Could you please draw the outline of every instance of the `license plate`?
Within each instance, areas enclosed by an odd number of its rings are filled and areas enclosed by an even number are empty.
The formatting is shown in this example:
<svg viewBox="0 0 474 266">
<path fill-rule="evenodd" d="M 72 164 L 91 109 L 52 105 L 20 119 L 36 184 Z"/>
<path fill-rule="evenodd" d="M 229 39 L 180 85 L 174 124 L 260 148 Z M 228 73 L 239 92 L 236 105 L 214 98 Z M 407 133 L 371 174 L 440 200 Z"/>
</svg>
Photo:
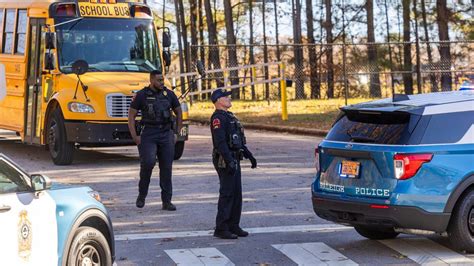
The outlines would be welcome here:
<svg viewBox="0 0 474 266">
<path fill-rule="evenodd" d="M 360 166 L 360 162 L 350 161 L 345 161 L 345 160 L 341 162 L 339 174 L 341 177 L 352 178 L 357 178 L 359 174 Z"/>
</svg>

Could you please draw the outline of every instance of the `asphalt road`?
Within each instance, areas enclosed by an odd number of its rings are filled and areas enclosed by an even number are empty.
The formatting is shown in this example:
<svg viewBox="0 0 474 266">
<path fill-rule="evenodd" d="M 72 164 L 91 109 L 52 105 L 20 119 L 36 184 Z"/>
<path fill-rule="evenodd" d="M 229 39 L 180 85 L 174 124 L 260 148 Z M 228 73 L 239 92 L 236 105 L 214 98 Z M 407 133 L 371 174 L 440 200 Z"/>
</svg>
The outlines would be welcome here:
<svg viewBox="0 0 474 266">
<path fill-rule="evenodd" d="M 312 209 L 310 186 L 314 173 L 314 148 L 322 138 L 250 130 L 246 131 L 248 146 L 254 153 L 259 165 L 258 169 L 251 169 L 248 160 L 242 163 L 243 189 L 243 209 L 241 225 L 252 233 L 249 237 L 236 240 L 222 240 L 212 237 L 218 197 L 218 179 L 211 163 L 211 141 L 208 127 L 190 126 L 191 135 L 182 158 L 173 165 L 173 184 L 174 188 L 173 203 L 179 208 L 175 213 L 161 210 L 160 192 L 157 167 L 154 172 L 145 208 L 140 210 L 135 207 L 139 168 L 137 147 L 91 148 L 78 150 L 71 166 L 54 166 L 44 148 L 21 144 L 13 133 L 0 131 L 0 152 L 6 154 L 30 173 L 40 172 L 47 175 L 57 182 L 87 185 L 100 192 L 103 201 L 112 216 L 116 238 L 116 261 L 118 265 L 305 265 L 405 264 L 460 263 L 474 264 L 474 257 L 451 250 L 445 238 L 433 236 L 427 237 L 402 235 L 394 241 L 371 241 L 360 236 L 351 228 L 338 225 L 317 218 Z"/>
</svg>

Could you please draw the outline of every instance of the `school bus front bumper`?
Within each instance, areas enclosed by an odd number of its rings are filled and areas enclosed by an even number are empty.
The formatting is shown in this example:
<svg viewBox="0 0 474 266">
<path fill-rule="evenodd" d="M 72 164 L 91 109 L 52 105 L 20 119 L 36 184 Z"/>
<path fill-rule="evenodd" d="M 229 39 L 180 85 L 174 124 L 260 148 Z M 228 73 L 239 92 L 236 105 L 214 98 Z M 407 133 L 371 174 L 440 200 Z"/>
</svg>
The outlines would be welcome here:
<svg viewBox="0 0 474 266">
<path fill-rule="evenodd" d="M 125 145 L 133 145 L 135 144 L 130 135 L 127 122 L 116 123 L 91 121 L 65 121 L 65 126 L 67 138 L 68 141 L 78 143 L 87 146 L 102 146 Z"/>
</svg>

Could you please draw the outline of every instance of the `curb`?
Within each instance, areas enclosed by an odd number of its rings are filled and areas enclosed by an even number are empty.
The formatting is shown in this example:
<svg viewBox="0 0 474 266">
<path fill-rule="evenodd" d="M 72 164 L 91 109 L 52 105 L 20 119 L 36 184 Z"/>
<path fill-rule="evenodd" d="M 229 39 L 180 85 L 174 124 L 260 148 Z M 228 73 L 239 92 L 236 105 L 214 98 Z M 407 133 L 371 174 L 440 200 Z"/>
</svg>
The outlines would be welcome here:
<svg viewBox="0 0 474 266">
<path fill-rule="evenodd" d="M 301 128 L 289 126 L 280 126 L 270 125 L 251 123 L 242 123 L 246 129 L 251 129 L 264 130 L 268 131 L 279 132 L 289 133 L 301 135 L 313 136 L 324 137 L 327 135 L 328 131 L 315 129 Z M 211 123 L 210 122 L 206 120 L 194 119 L 189 119 L 189 121 L 202 125 L 208 125 Z"/>
</svg>

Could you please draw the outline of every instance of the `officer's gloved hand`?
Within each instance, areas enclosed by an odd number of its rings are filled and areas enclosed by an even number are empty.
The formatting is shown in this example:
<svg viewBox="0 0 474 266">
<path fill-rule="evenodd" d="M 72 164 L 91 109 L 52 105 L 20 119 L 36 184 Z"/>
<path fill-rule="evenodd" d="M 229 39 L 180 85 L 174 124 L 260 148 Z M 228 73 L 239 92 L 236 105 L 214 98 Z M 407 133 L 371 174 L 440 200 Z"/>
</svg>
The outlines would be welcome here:
<svg viewBox="0 0 474 266">
<path fill-rule="evenodd" d="M 251 168 L 253 169 L 257 167 L 257 161 L 255 157 L 251 154 L 250 153 L 249 159 L 251 163 Z"/>
<path fill-rule="evenodd" d="M 235 160 L 233 160 L 231 161 L 227 164 L 227 171 L 228 169 L 229 175 L 234 176 L 237 170 L 237 162 Z"/>
</svg>

